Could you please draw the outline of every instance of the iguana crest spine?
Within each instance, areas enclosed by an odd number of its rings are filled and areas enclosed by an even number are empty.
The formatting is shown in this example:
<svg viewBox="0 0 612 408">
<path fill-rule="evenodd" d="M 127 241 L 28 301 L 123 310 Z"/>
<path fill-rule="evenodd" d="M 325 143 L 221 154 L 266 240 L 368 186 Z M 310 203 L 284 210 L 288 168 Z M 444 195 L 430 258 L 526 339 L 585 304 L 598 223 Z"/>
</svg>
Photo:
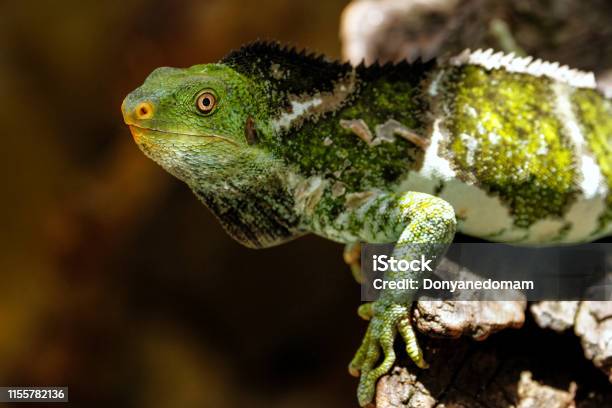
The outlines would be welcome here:
<svg viewBox="0 0 612 408">
<path fill-rule="evenodd" d="M 532 56 L 522 57 L 515 56 L 514 53 L 505 54 L 502 52 L 496 52 L 492 49 L 471 51 L 468 48 L 458 55 L 449 60 L 452 65 L 460 65 L 471 64 L 481 66 L 489 70 L 498 69 L 503 69 L 508 72 L 528 74 L 536 77 L 545 76 L 568 85 L 579 88 L 596 88 L 596 81 L 593 73 L 570 68 L 566 65 L 561 66 L 556 62 L 549 62 L 538 59 L 534 60 Z"/>
</svg>

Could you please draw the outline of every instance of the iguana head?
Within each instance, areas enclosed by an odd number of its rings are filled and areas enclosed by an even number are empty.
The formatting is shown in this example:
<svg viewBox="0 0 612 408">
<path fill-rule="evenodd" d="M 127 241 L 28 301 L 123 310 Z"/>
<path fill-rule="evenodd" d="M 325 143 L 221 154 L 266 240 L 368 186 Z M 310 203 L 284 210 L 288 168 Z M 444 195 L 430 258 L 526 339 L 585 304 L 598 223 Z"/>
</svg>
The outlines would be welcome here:
<svg viewBox="0 0 612 408">
<path fill-rule="evenodd" d="M 189 68 L 159 68 L 153 71 L 141 86 L 128 95 L 123 102 L 122 111 L 125 122 L 129 126 L 134 139 L 143 152 L 169 172 L 186 183 L 213 212 L 232 236 L 240 242 L 251 247 L 269 246 L 293 236 L 297 220 L 292 212 L 293 200 L 285 185 L 283 161 L 274 157 L 269 146 L 261 140 L 271 134 L 269 120 L 270 94 L 264 91 L 265 87 L 227 64 L 220 63 L 193 66 Z"/>
<path fill-rule="evenodd" d="M 145 153 L 171 173 L 194 187 L 206 183 L 227 181 L 229 172 L 244 179 L 259 172 L 253 166 L 268 170 L 282 165 L 283 157 L 272 158 L 278 152 L 283 134 L 290 133 L 307 119 L 337 110 L 347 101 L 355 86 L 352 67 L 328 60 L 323 57 L 282 47 L 277 43 L 255 42 L 230 53 L 218 63 L 193 66 L 185 69 L 159 68 L 153 71 L 142 85 L 125 98 L 122 108 L 125 121 L 129 126 L 136 142 Z"/>
<path fill-rule="evenodd" d="M 134 139 L 144 153 L 174 175 L 194 187 L 203 183 L 209 185 L 219 184 L 229 177 L 244 174 L 253 163 L 261 160 L 263 151 L 256 146 L 257 131 L 255 118 L 263 114 L 256 95 L 257 89 L 248 79 L 231 68 L 221 64 L 206 64 L 183 69 L 165 67 L 154 70 L 141 86 L 127 96 L 122 105 L 124 120 L 129 126 Z"/>
</svg>

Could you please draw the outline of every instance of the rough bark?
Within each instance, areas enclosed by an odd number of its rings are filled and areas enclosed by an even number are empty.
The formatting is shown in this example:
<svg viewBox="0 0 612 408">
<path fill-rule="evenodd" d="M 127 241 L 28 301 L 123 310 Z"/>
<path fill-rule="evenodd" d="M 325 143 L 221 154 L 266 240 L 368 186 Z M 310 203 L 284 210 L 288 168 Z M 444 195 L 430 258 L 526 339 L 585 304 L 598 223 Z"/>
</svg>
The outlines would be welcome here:
<svg viewBox="0 0 612 408">
<path fill-rule="evenodd" d="M 549 328 L 558 332 L 573 329 L 575 335 L 579 337 L 586 358 L 592 361 L 594 365 L 604 372 L 612 383 L 612 302 L 600 301 L 545 301 L 534 303 L 530 309 L 537 324 L 543 328 Z"/>
<path fill-rule="evenodd" d="M 605 0 L 448 0 L 364 0 L 352 2 L 344 11 L 341 26 L 344 57 L 354 63 L 365 60 L 368 64 L 376 60 L 395 61 L 420 55 L 426 58 L 440 55 L 457 53 L 466 48 L 492 48 L 509 52 L 523 53 L 598 73 L 612 66 L 612 29 L 610 23 L 612 12 L 612 3 Z"/>
<path fill-rule="evenodd" d="M 612 302 L 606 302 L 586 301 L 580 303 L 576 317 L 576 321 L 574 329 L 576 335 L 580 337 L 585 357 L 593 361 L 594 364 L 606 374 L 612 383 Z"/>
<path fill-rule="evenodd" d="M 572 327 L 573 327 L 579 304 L 579 301 L 567 301 L 563 302 L 557 301 L 544 301 L 540 302 L 537 302 L 531 305 L 530 310 L 537 324 L 543 328 L 549 328 L 558 332 L 562 332 Z"/>
<path fill-rule="evenodd" d="M 475 343 L 464 338 L 455 340 L 422 339 L 431 368 L 427 370 L 419 370 L 409 363 L 395 367 L 391 373 L 383 377 L 377 384 L 376 408 L 404 408 L 463 407 L 467 408 L 538 407 L 612 407 L 612 389 L 599 381 L 590 381 L 594 368 L 588 365 L 580 366 L 582 357 L 577 353 L 569 355 L 558 355 L 559 350 L 550 344 L 551 336 L 557 336 L 551 332 L 543 336 L 534 331 L 529 332 L 521 330 L 501 333 L 482 343 Z M 570 345 L 576 340 L 566 336 L 562 342 L 564 347 Z M 530 342 L 532 349 L 524 350 L 518 346 L 524 342 Z M 567 367 L 581 370 L 581 375 L 574 377 Z"/>
<path fill-rule="evenodd" d="M 515 299 L 517 300 L 497 301 L 483 297 L 482 292 L 464 290 L 453 300 L 431 300 L 424 298 L 420 299 L 413 311 L 413 318 L 418 329 L 422 332 L 434 337 L 455 338 L 462 336 L 470 337 L 476 340 L 484 340 L 491 334 L 506 328 L 519 328 L 524 324 L 526 303 L 523 293 L 516 291 L 505 291 L 502 299 Z M 436 270 L 436 275 L 440 278 L 446 280 L 477 280 L 481 278 L 469 270 L 445 258 Z"/>
</svg>

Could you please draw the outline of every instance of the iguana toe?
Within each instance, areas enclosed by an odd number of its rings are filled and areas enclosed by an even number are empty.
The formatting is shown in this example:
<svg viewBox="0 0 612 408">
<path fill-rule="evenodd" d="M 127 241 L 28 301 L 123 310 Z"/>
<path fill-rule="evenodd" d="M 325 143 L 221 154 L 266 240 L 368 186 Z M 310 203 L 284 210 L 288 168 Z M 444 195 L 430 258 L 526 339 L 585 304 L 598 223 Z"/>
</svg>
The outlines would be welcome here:
<svg viewBox="0 0 612 408">
<path fill-rule="evenodd" d="M 362 407 L 372 402 L 375 392 L 376 381 L 391 369 L 397 357 L 393 348 L 394 339 L 398 332 L 406 342 L 406 350 L 417 366 L 421 368 L 426 368 L 428 364 L 424 361 L 422 352 L 417 343 L 415 334 L 410 324 L 410 306 L 395 304 L 381 304 L 376 302 L 360 306 L 360 315 L 367 314 L 371 316 L 369 325 L 364 339 L 349 366 L 349 372 L 355 376 L 359 375 L 360 379 L 357 394 L 359 403 Z M 382 361 L 378 363 L 382 355 Z"/>
</svg>

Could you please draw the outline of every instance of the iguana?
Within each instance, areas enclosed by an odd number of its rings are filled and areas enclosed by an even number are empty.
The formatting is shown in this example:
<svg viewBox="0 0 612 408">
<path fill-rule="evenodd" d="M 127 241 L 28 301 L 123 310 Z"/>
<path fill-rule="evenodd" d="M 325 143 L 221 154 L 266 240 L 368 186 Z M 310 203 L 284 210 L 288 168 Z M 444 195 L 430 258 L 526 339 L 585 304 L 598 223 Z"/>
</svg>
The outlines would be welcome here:
<svg viewBox="0 0 612 408">
<path fill-rule="evenodd" d="M 271 247 L 310 232 L 343 244 L 396 242 L 393 257 L 406 260 L 425 255 L 434 258 L 452 240 L 456 231 L 494 241 L 525 244 L 568 243 L 593 240 L 612 231 L 612 102 L 597 92 L 593 75 L 542 61 L 485 51 L 466 52 L 445 61 L 420 61 L 356 67 L 271 43 L 255 42 L 229 54 L 219 62 L 182 69 L 165 67 L 154 70 L 142 85 L 126 97 L 121 109 L 135 141 L 145 154 L 188 185 L 219 220 L 227 232 L 240 243 L 253 248 Z M 405 341 L 407 353 L 418 367 L 427 367 L 409 318 L 414 295 L 410 290 L 386 290 L 377 301 L 360 306 L 359 314 L 370 321 L 365 337 L 348 369 L 359 377 L 358 400 L 363 407 L 372 401 L 377 379 L 390 370 L 395 360 L 393 345 L 397 332 Z M 389 278 L 415 277 L 416 272 L 389 272 Z"/>
</svg>

